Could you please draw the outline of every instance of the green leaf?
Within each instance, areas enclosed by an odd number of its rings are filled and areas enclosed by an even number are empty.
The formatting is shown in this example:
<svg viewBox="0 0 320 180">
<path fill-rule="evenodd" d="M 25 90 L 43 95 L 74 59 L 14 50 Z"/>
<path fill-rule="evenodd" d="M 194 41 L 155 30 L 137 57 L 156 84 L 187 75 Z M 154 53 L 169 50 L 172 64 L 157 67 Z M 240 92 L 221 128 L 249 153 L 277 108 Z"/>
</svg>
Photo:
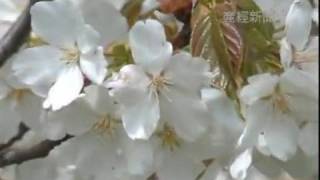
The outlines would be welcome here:
<svg viewBox="0 0 320 180">
<path fill-rule="evenodd" d="M 126 18 L 129 25 L 130 26 L 131 26 L 139 19 L 141 7 L 144 0 L 130 0 L 129 2 L 125 4 L 121 11 L 121 12 Z"/>
<path fill-rule="evenodd" d="M 111 70 L 116 71 L 120 70 L 122 66 L 129 64 L 133 64 L 133 58 L 131 52 L 131 51 L 127 45 L 125 44 L 116 44 L 112 46 L 110 52 L 105 56 L 109 57 L 107 58 L 113 61 L 109 67 Z"/>
<path fill-rule="evenodd" d="M 271 40 L 275 31 L 275 29 L 272 23 L 273 22 L 263 22 L 259 21 L 257 22 L 253 22 L 241 24 L 243 27 L 243 28 L 248 30 L 249 29 L 255 28 L 260 32 L 261 32 L 266 39 Z M 256 3 L 252 0 L 238 0 L 237 3 L 237 7 L 239 11 L 256 12 L 262 15 L 262 12 Z"/>
<path fill-rule="evenodd" d="M 205 5 L 199 4 L 194 11 L 193 18 L 193 28 L 191 42 L 191 48 L 193 56 L 200 56 L 204 58 L 209 60 L 211 65 L 212 70 L 215 76 L 213 80 L 215 84 L 223 88 L 227 88 L 228 87 L 230 91 L 236 92 L 239 85 L 241 77 L 239 77 L 240 68 L 242 63 L 242 56 L 243 52 L 242 43 L 242 38 L 237 28 L 234 24 L 229 23 L 222 20 L 216 11 L 210 9 Z M 226 8 L 222 6 L 219 10 Z"/>
<path fill-rule="evenodd" d="M 279 46 L 277 41 L 272 37 L 276 32 L 272 22 L 267 22 L 260 21 L 256 22 L 244 23 L 238 25 L 243 30 L 243 34 L 244 42 L 245 46 L 244 61 L 242 69 L 242 76 L 245 80 L 248 77 L 258 73 L 269 72 L 277 72 L 282 70 L 280 63 Z M 263 15 L 260 9 L 253 0 L 238 0 L 237 5 L 238 11 L 255 12 Z M 265 16 L 261 18 L 266 18 Z"/>
</svg>

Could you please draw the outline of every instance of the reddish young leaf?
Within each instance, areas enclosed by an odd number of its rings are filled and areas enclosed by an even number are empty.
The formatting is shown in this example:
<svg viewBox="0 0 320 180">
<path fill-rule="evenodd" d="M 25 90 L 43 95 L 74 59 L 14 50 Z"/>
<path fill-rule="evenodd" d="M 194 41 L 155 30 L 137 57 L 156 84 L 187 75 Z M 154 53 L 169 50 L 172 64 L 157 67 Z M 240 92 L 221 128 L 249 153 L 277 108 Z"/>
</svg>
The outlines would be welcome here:
<svg viewBox="0 0 320 180">
<path fill-rule="evenodd" d="M 177 10 L 185 8 L 190 6 L 190 3 L 192 6 L 192 0 L 158 0 L 160 4 L 160 8 L 163 12 L 167 13 L 171 13 L 177 11 Z"/>
<path fill-rule="evenodd" d="M 226 12 L 235 12 L 235 5 L 229 2 L 223 2 L 225 3 L 216 4 L 212 7 L 207 7 L 199 3 L 193 13 L 192 22 L 192 29 L 191 48 L 193 55 L 197 56 L 201 56 L 205 58 L 210 60 L 213 70 L 219 70 L 219 72 L 223 72 L 227 79 L 234 82 L 234 88 L 238 88 L 241 83 L 240 70 L 242 64 L 243 58 L 243 40 L 237 25 L 233 22 L 224 21 L 223 17 Z"/>
</svg>

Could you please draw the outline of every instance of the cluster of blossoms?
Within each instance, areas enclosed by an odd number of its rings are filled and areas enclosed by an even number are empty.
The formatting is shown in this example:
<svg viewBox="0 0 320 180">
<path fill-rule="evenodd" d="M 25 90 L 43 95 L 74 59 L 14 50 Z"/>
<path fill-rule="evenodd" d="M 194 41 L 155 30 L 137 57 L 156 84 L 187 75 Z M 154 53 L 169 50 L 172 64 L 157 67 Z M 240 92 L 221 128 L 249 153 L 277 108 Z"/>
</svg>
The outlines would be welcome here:
<svg viewBox="0 0 320 180">
<path fill-rule="evenodd" d="M 193 57 L 187 50 L 175 49 L 166 36 L 164 21 L 174 16 L 154 11 L 160 2 L 145 0 L 140 13 L 153 12 L 155 17 L 136 21 L 132 26 L 128 25 L 127 20 L 120 12 L 126 0 L 55 0 L 38 2 L 30 8 L 32 32 L 32 36 L 24 46 L 8 60 L 0 70 L 0 144 L 5 143 L 17 133 L 21 121 L 32 130 L 32 137 L 26 137 L 27 141 L 52 140 L 59 140 L 67 136 L 73 137 L 53 149 L 47 157 L 24 162 L 14 167 L 14 180 L 144 180 L 152 177 L 162 180 L 217 180 L 272 179 L 285 173 L 293 178 L 318 179 L 318 90 L 319 86 L 318 73 L 318 36 L 311 33 L 312 22 L 318 26 L 318 16 L 308 0 L 286 1 L 286 7 L 290 9 L 281 15 L 272 13 L 264 0 L 256 0 L 263 12 L 273 18 L 278 18 L 277 24 L 285 24 L 285 35 L 279 40 L 282 72 L 278 73 L 261 72 L 246 79 L 247 83 L 236 92 L 239 106 L 222 88 L 217 88 L 213 83 L 213 74 L 208 61 L 200 57 Z M 124 44 L 133 61 L 117 63 L 109 52 L 116 44 Z M 7 7 L 7 12 L 0 10 L 0 17 L 13 22 L 19 11 L 11 1 L 0 0 L 0 6 Z M 175 18 L 174 23 L 181 24 Z"/>
</svg>

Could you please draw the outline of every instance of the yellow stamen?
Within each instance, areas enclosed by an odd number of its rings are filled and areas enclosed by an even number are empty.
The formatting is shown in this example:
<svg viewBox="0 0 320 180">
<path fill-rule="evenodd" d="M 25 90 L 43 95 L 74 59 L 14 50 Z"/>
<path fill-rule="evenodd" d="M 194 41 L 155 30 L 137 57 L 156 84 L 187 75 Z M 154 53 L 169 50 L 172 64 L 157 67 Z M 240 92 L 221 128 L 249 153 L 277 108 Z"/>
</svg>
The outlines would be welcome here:
<svg viewBox="0 0 320 180">
<path fill-rule="evenodd" d="M 158 133 L 158 137 L 162 140 L 162 145 L 163 147 L 167 147 L 172 151 L 176 148 L 180 146 L 179 138 L 178 137 L 174 129 L 175 128 L 170 127 L 168 124 L 164 124 L 163 130 L 162 131 Z"/>
<path fill-rule="evenodd" d="M 151 89 L 151 90 L 156 97 L 158 97 L 160 93 L 169 101 L 172 101 L 168 95 L 167 94 L 168 90 L 169 92 L 169 86 L 173 85 L 173 83 L 167 78 L 162 75 L 157 75 L 159 76 L 153 76 L 149 86 Z"/>
<path fill-rule="evenodd" d="M 25 89 L 15 89 L 17 90 L 13 90 L 9 95 L 9 97 L 13 99 L 17 102 L 21 102 L 21 101 L 25 95 L 25 94 L 29 92 L 29 90 Z"/>
<path fill-rule="evenodd" d="M 290 110 L 289 109 L 288 103 L 286 99 L 283 94 L 282 94 L 278 92 L 277 92 L 275 93 L 274 93 L 272 97 L 273 103 L 275 108 L 280 110 L 281 112 L 286 113 Z"/>
<path fill-rule="evenodd" d="M 157 76 L 153 78 L 151 84 L 151 86 L 158 90 L 163 89 L 166 85 L 166 79 L 161 76 Z"/>
<path fill-rule="evenodd" d="M 68 63 L 75 63 L 79 61 L 80 59 L 80 52 L 78 48 L 74 48 L 65 50 L 64 49 L 64 53 L 63 60 L 67 62 Z"/>
<path fill-rule="evenodd" d="M 106 115 L 102 117 L 100 121 L 98 121 L 95 125 L 94 123 L 93 130 L 95 130 L 97 132 L 101 134 L 106 134 L 112 136 L 114 133 L 117 127 L 120 122 L 117 120 L 113 118 L 109 115 Z"/>
</svg>

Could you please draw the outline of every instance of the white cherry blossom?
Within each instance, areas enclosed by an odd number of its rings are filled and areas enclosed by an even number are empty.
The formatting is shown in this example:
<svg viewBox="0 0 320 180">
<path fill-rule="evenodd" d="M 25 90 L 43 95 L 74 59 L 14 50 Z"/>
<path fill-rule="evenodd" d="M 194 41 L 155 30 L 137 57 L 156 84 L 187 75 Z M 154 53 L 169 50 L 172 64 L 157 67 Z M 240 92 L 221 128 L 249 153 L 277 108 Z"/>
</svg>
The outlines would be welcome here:
<svg viewBox="0 0 320 180">
<path fill-rule="evenodd" d="M 83 0 L 72 0 L 77 3 L 80 8 L 83 17 L 86 23 L 92 26 L 100 35 L 100 42 L 103 47 L 107 47 L 115 41 L 124 40 L 127 36 L 128 30 L 128 26 L 127 21 L 122 15 L 120 11 L 120 7 L 128 0 L 97 0 L 93 1 Z"/>
<path fill-rule="evenodd" d="M 41 179 L 45 177 L 50 179 L 57 180 L 63 176 L 91 180 L 89 178 L 104 179 L 107 174 L 111 179 L 139 179 L 151 175 L 148 169 L 153 164 L 153 151 L 150 142 L 138 140 L 134 141 L 129 138 L 123 128 L 117 114 L 117 107 L 109 97 L 104 88 L 95 86 L 90 86 L 86 88 L 87 94 L 83 99 L 78 99 L 68 107 L 59 111 L 50 113 L 45 125 L 42 125 L 42 130 L 46 131 L 48 137 L 54 139 L 59 139 L 68 134 L 76 135 L 76 137 L 56 148 L 50 153 L 49 157 L 43 160 L 35 160 L 20 168 L 23 173 L 19 175 L 19 179 Z M 66 171 L 70 166 L 72 171 L 60 174 L 60 170 Z M 47 173 L 47 170 L 58 172 L 55 174 Z M 40 169 L 34 168 L 36 166 L 44 166 Z M 30 170 L 34 173 L 29 175 Z"/>
<path fill-rule="evenodd" d="M 300 127 L 308 123 L 317 122 L 318 108 L 317 104 L 318 100 L 317 86 L 309 74 L 295 68 L 289 68 L 282 75 L 261 74 L 248 78 L 249 84 L 242 89 L 240 95 L 242 102 L 247 106 L 246 109 L 245 115 L 247 123 L 245 130 L 239 141 L 241 145 L 249 147 L 257 143 L 259 134 L 263 135 L 267 146 L 271 154 L 282 161 L 288 161 L 297 151 Z"/>
<path fill-rule="evenodd" d="M 42 99 L 34 94 L 29 90 L 27 86 L 16 80 L 13 76 L 11 69 L 11 64 L 7 62 L 0 70 L 0 117 L 1 115 L 0 122 L 0 143 L 5 143 L 11 138 L 18 132 L 19 124 L 24 121 L 32 119 L 39 120 L 42 109 L 41 111 L 41 103 Z"/>
<path fill-rule="evenodd" d="M 120 104 L 123 124 L 129 136 L 133 139 L 148 139 L 155 130 L 160 119 L 169 122 L 175 129 L 180 137 L 190 141 L 194 140 L 205 132 L 207 116 L 206 109 L 200 99 L 200 89 L 208 84 L 207 74 L 209 69 L 207 62 L 200 58 L 193 58 L 188 53 L 182 52 L 173 55 L 172 45 L 166 39 L 163 26 L 158 21 L 152 20 L 146 20 L 145 22 L 141 21 L 137 22 L 132 28 L 129 34 L 129 41 L 135 63 L 135 65 L 128 65 L 123 67 L 117 76 L 106 85 L 111 89 L 111 93 Z"/>
<path fill-rule="evenodd" d="M 319 82 L 318 76 L 319 70 L 318 64 L 319 66 L 319 47 L 318 43 L 319 39 L 318 36 L 312 36 L 311 35 L 310 40 L 303 51 L 294 50 L 290 44 L 284 38 L 281 42 L 280 54 L 281 56 L 281 61 L 284 67 L 285 68 L 289 68 L 293 66 L 294 66 L 306 72 L 310 73 L 311 76 L 315 79 L 315 83 Z"/>
<path fill-rule="evenodd" d="M 57 164 L 67 159 L 67 164 L 63 164 L 61 167 L 57 165 L 53 167 L 49 164 L 47 168 L 55 168 L 68 169 L 68 167 L 75 167 L 75 173 L 79 171 L 83 173 L 78 176 L 83 178 L 90 174 L 94 174 L 102 169 L 109 170 L 108 173 L 113 174 L 115 179 L 125 177 L 148 176 L 147 168 L 153 163 L 153 153 L 151 145 L 147 142 L 141 141 L 132 141 L 125 132 L 121 124 L 118 113 L 117 106 L 109 96 L 107 90 L 100 86 L 92 85 L 85 88 L 86 95 L 76 100 L 67 107 L 55 112 L 48 112 L 47 117 L 39 121 L 29 121 L 29 125 L 38 133 L 47 138 L 55 140 L 63 138 L 67 134 L 77 136 L 65 145 L 56 148 L 59 153 L 53 159 L 58 159 Z M 94 164 L 101 163 L 99 169 L 94 170 L 87 167 L 85 164 Z M 35 171 L 35 176 L 38 178 L 43 175 L 41 172 Z M 95 162 L 99 157 L 103 157 L 100 162 Z M 34 161 L 36 166 L 43 161 Z M 88 145 L 96 149 L 85 149 Z M 101 172 L 101 179 L 105 175 L 105 171 Z M 80 159 L 88 159 L 85 161 L 79 163 Z M 71 156 L 71 158 L 65 158 Z M 25 176 L 20 176 L 25 178 Z"/>
<path fill-rule="evenodd" d="M 75 4 L 68 0 L 56 0 L 52 2 L 40 2 L 35 4 L 31 9 L 33 31 L 45 41 L 49 43 L 48 45 L 26 49 L 19 53 L 13 64 L 13 68 L 17 77 L 23 82 L 31 87 L 34 92 L 47 98 L 42 105 L 47 109 L 58 110 L 72 102 L 79 97 L 83 87 L 85 78 L 87 78 L 97 84 L 102 84 L 107 72 L 106 67 L 108 64 L 103 55 L 103 46 L 110 42 L 113 37 L 112 31 L 108 34 L 101 34 L 103 31 L 99 25 L 96 30 L 91 26 L 87 24 L 101 23 L 98 18 L 96 23 L 92 18 L 96 15 L 102 16 L 102 12 L 92 8 L 100 6 L 114 8 L 108 2 L 103 3 L 97 2 L 85 9 L 80 9 L 79 4 Z M 121 32 L 125 31 L 126 26 L 120 26 L 115 27 L 120 29 Z M 118 16 L 119 14 L 113 13 L 114 17 Z M 92 10 L 96 10 L 94 15 Z"/>
<path fill-rule="evenodd" d="M 285 162 L 273 157 L 269 155 L 264 154 L 259 151 L 255 149 L 256 150 L 253 150 L 251 155 L 253 160 L 252 162 L 252 166 L 259 170 L 262 173 L 267 177 L 272 178 L 278 177 L 282 174 L 286 173 L 293 179 L 313 179 L 312 176 L 313 176 L 315 172 L 314 167 L 314 163 L 312 162 L 312 158 L 306 156 L 299 148 L 296 154 L 289 160 Z"/>
<path fill-rule="evenodd" d="M 25 163 L 18 167 L 17 176 L 16 180 L 41 180 L 45 179 L 56 180 L 93 180 L 105 180 L 107 176 L 111 180 L 132 180 L 147 179 L 142 175 L 131 174 L 128 170 L 128 163 L 131 168 L 137 169 L 139 164 L 143 165 L 143 158 L 147 157 L 144 151 L 134 151 L 134 147 L 138 148 L 144 147 L 143 143 L 135 142 L 135 144 L 131 143 L 131 146 L 127 144 L 130 148 L 129 155 L 133 155 L 129 159 L 124 155 L 126 153 L 122 145 L 125 141 L 120 142 L 118 138 L 120 134 L 113 134 L 114 136 L 103 137 L 94 132 L 89 132 L 74 138 L 63 144 L 51 152 L 48 157 L 44 159 L 34 160 Z M 126 136 L 125 132 L 121 133 Z M 131 165 L 128 161 L 132 163 Z"/>
<path fill-rule="evenodd" d="M 113 101 L 108 94 L 107 90 L 103 87 L 96 85 L 91 85 L 84 88 L 85 96 L 80 97 L 74 101 L 68 106 L 60 110 L 56 111 L 48 111 L 43 113 L 40 120 L 32 119 L 26 122 L 26 124 L 43 136 L 49 139 L 57 140 L 63 138 L 67 134 L 76 135 L 80 135 L 87 132 L 93 128 L 98 121 L 108 120 L 108 118 L 118 118 L 116 106 Z"/>
<path fill-rule="evenodd" d="M 260 59 L 262 67 L 251 66 L 250 56 L 243 56 L 242 66 L 243 84 L 236 89 L 219 87 L 212 74 L 222 75 L 223 71 L 214 71 L 220 68 L 213 57 L 206 60 L 192 55 L 201 43 L 205 51 L 214 51 L 218 44 L 212 47 L 206 45 L 208 17 L 196 23 L 191 10 L 191 42 L 182 47 L 173 46 L 180 38 L 183 22 L 178 21 L 180 12 L 170 14 L 160 11 L 160 0 L 50 0 L 42 0 L 31 6 L 31 31 L 25 43 L 8 59 L 0 59 L 4 64 L 0 69 L 0 165 L 11 158 L 42 146 L 42 141 L 59 141 L 46 157 L 28 160 L 16 165 L 0 168 L 0 179 L 11 180 L 222 180 L 272 180 L 285 178 L 310 180 L 318 178 L 319 138 L 319 93 L 319 57 L 318 33 L 313 29 L 318 28 L 318 0 L 255 0 L 243 3 L 245 10 L 251 18 L 251 11 L 261 11 L 268 18 L 272 19 L 275 30 L 272 41 L 281 38 L 279 50 Z M 0 36 L 15 22 L 29 0 L 0 0 Z M 249 29 L 260 33 L 265 23 L 252 23 L 238 27 L 245 40 Z M 7 148 L 6 144 L 16 136 L 21 122 L 30 129 Z M 176 38 L 166 37 L 167 33 L 172 34 L 170 26 L 178 26 Z M 244 50 L 251 48 L 252 43 L 244 41 Z M 233 41 L 226 33 L 223 37 L 225 41 Z M 192 0 L 193 6 L 198 6 L 200 2 Z M 32 43 L 35 37 L 42 43 Z M 259 72 L 247 78 L 247 73 Z M 256 52 L 260 57 L 260 49 Z M 279 56 L 279 62 L 274 62 Z"/>
</svg>

